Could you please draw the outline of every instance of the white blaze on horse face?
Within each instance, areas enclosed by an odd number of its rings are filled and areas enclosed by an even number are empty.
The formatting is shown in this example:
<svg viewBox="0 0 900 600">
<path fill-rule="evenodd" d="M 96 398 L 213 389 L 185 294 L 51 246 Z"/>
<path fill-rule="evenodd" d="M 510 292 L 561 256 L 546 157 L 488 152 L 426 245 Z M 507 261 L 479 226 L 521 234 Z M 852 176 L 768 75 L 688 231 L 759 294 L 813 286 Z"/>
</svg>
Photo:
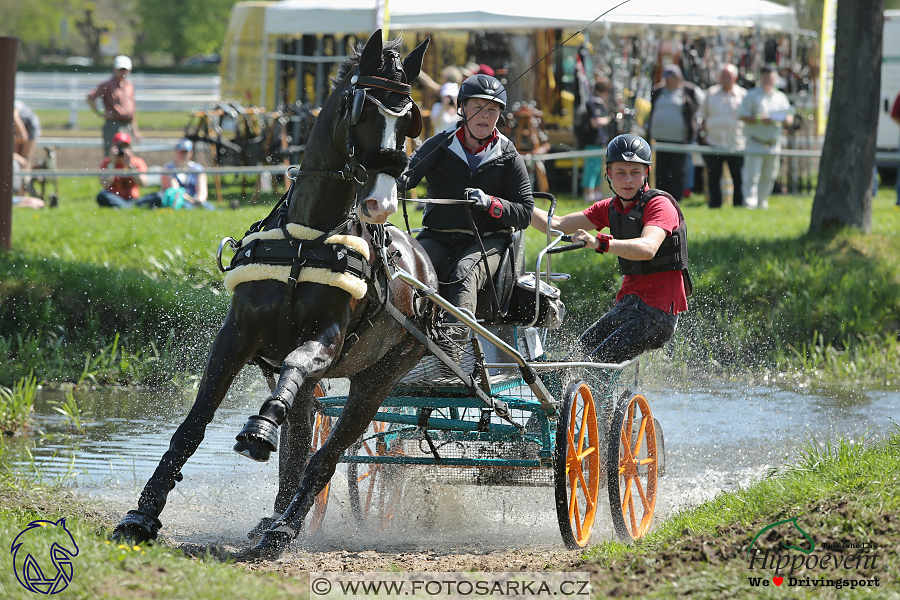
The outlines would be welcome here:
<svg viewBox="0 0 900 600">
<path fill-rule="evenodd" d="M 383 224 L 398 209 L 398 197 L 395 177 L 380 173 L 377 176 L 375 184 L 362 205 L 365 209 L 358 211 L 361 220 L 375 224 Z M 397 147 L 397 135 L 396 128 L 398 117 L 389 114 L 379 107 L 379 112 L 384 119 L 384 128 L 381 147 L 392 149 Z"/>
</svg>

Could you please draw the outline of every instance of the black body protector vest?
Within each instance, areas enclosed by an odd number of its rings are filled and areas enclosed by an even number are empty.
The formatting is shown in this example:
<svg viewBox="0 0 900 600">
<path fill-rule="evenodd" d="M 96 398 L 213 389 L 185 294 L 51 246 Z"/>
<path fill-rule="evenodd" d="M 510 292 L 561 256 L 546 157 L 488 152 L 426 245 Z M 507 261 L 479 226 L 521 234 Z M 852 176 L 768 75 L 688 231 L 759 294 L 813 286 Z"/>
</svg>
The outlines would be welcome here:
<svg viewBox="0 0 900 600">
<path fill-rule="evenodd" d="M 613 208 L 613 201 L 609 206 L 609 215 L 610 231 L 615 239 L 632 239 L 640 237 L 643 229 L 643 213 L 648 202 L 654 197 L 663 196 L 669 199 L 676 209 L 679 219 L 679 226 L 663 240 L 655 256 L 650 261 L 636 261 L 618 257 L 621 272 L 625 275 L 643 275 L 666 271 L 682 270 L 686 294 L 690 295 L 692 291 L 692 283 L 688 269 L 687 229 L 685 220 L 677 201 L 667 192 L 656 189 L 647 189 L 640 196 L 626 216 Z"/>
</svg>

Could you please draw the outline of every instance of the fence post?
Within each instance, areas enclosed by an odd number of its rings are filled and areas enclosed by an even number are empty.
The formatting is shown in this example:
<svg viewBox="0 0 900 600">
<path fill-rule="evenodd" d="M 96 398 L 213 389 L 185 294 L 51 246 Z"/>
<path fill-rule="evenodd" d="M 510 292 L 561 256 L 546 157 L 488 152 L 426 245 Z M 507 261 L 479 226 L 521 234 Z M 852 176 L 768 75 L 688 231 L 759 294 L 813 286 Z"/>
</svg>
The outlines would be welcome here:
<svg viewBox="0 0 900 600">
<path fill-rule="evenodd" d="M 18 37 L 0 37 L 0 250 L 8 251 L 11 247 L 12 219 L 13 173 L 13 118 L 15 91 L 15 81 L 17 62 Z"/>
</svg>

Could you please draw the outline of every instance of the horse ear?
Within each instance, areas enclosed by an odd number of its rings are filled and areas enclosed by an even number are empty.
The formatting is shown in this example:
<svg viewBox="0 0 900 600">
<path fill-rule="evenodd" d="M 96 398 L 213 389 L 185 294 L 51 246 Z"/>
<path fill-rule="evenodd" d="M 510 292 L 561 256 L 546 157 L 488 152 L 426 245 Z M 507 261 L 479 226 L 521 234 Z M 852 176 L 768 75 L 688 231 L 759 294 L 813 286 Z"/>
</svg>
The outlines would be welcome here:
<svg viewBox="0 0 900 600">
<path fill-rule="evenodd" d="M 430 42 L 430 35 L 423 42 L 407 55 L 403 62 L 405 72 L 407 77 L 407 81 L 411 84 L 416 79 L 420 73 L 425 52 Z"/>
<path fill-rule="evenodd" d="M 382 41 L 382 30 L 380 29 L 373 33 L 367 42 L 360 56 L 359 69 L 361 74 L 374 73 L 382 63 L 383 42 Z"/>
</svg>

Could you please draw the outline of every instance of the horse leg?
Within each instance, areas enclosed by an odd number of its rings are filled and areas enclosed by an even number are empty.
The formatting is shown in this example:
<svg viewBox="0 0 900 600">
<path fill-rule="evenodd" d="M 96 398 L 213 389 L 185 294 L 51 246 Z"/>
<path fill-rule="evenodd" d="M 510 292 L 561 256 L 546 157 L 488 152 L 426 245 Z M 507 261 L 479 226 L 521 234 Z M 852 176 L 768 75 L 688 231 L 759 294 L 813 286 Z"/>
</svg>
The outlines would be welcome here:
<svg viewBox="0 0 900 600">
<path fill-rule="evenodd" d="M 283 363 L 279 379 L 272 394 L 264 402 L 258 415 L 251 416 L 236 437 L 237 442 L 234 446 L 234 451 L 259 462 L 267 462 L 271 453 L 277 451 L 278 429 L 285 420 L 301 387 L 310 375 L 317 375 L 325 372 L 331 365 L 335 356 L 341 329 L 337 323 L 329 323 L 287 356 Z"/>
<path fill-rule="evenodd" d="M 163 455 L 155 471 L 146 484 L 139 498 L 137 510 L 130 511 L 114 529 L 111 539 L 128 540 L 138 543 L 155 539 L 162 524 L 158 518 L 166 503 L 168 494 L 182 478 L 180 471 L 205 437 L 205 431 L 236 375 L 256 350 L 256 345 L 246 338 L 237 325 L 230 312 L 228 319 L 215 338 L 197 397 L 189 413 L 173 435 L 168 449 Z"/>
<path fill-rule="evenodd" d="M 351 377 L 351 385 L 347 403 L 333 428 L 330 437 L 312 457 L 306 467 L 300 487 L 282 516 L 263 534 L 263 538 L 250 551 L 250 556 L 276 559 L 298 534 L 316 497 L 330 480 L 333 475 L 340 457 L 365 431 L 382 402 L 399 379 L 419 361 L 424 353 L 424 348 L 416 343 L 408 343 L 395 347 L 376 363 Z"/>
<path fill-rule="evenodd" d="M 259 522 L 247 535 L 251 540 L 257 541 L 262 535 L 286 510 L 294 493 L 299 486 L 311 448 L 313 428 L 316 414 L 313 401 L 315 387 L 318 381 L 310 379 L 305 382 L 294 401 L 294 405 L 281 429 L 280 439 L 281 449 L 279 455 L 279 485 L 274 505 L 274 512 L 272 516 L 263 517 Z"/>
</svg>

